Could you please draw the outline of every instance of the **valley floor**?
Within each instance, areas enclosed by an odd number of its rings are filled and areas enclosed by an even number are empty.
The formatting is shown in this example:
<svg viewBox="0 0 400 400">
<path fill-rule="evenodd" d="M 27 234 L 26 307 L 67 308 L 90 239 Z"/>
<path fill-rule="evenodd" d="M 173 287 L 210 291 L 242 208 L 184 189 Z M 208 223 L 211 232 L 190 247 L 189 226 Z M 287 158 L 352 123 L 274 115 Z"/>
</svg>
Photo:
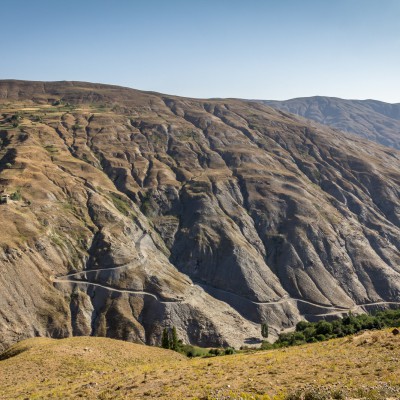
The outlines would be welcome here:
<svg viewBox="0 0 400 400">
<path fill-rule="evenodd" d="M 337 398 L 400 399 L 400 335 L 394 336 L 390 330 L 365 332 L 356 336 L 278 350 L 252 352 L 212 358 L 190 359 L 172 351 L 104 338 L 80 337 L 58 340 L 43 338 L 29 339 L 14 346 L 1 356 L 0 367 L 0 399 L 82 398 L 87 399 L 138 399 L 146 398 L 181 399 L 301 399 L 287 396 L 301 389 L 303 393 L 311 388 L 319 388 L 320 396 L 312 399 L 328 399 L 324 393 L 333 393 Z"/>
</svg>

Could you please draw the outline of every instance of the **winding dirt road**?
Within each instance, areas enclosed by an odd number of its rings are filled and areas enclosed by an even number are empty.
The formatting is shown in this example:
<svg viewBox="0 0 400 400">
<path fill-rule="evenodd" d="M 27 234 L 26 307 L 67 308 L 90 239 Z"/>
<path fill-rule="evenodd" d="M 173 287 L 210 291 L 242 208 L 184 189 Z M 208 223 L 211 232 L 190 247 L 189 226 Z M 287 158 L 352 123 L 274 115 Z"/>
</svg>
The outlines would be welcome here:
<svg viewBox="0 0 400 400">
<path fill-rule="evenodd" d="M 179 302 L 183 300 L 178 299 L 174 300 L 163 300 L 154 294 L 149 292 L 130 289 L 118 289 L 110 286 L 106 286 L 98 283 L 80 280 L 70 279 L 63 279 L 64 277 L 54 278 L 52 282 L 65 283 L 83 284 L 85 285 L 99 287 L 107 290 L 116 292 L 121 293 L 126 293 L 134 295 L 145 295 L 150 296 L 158 301 L 163 304 Z M 93 272 L 95 271 L 97 270 L 93 270 Z M 87 272 L 89 271 L 84 271 Z"/>
<path fill-rule="evenodd" d="M 389 302 L 382 301 L 370 303 L 357 304 L 352 307 L 347 307 L 335 305 L 326 305 L 297 298 L 292 298 L 287 294 L 277 300 L 268 302 L 257 302 L 228 291 L 198 282 L 193 282 L 204 289 L 207 288 L 233 296 L 256 305 L 269 306 L 281 304 L 288 302 L 293 302 L 305 304 L 328 311 L 329 312 L 318 314 L 311 314 L 316 317 L 321 317 L 343 313 L 351 312 L 363 307 L 369 307 L 381 305 L 400 305 L 400 302 L 388 301 Z M 79 284 L 98 287 L 107 290 L 120 293 L 126 293 L 132 295 L 142 295 L 149 296 L 164 304 L 181 302 L 185 299 L 164 300 L 155 294 L 150 292 L 131 289 L 122 289 L 104 285 L 94 282 L 76 279 L 74 277 L 84 274 L 96 273 L 103 271 L 113 271 L 132 267 L 131 263 L 118 266 L 119 267 L 85 270 L 53 278 L 53 282 L 62 283 L 68 283 Z M 138 252 L 140 265 L 144 264 L 147 258 L 147 254 L 141 241 L 146 237 L 147 233 L 145 231 L 136 242 L 135 245 Z"/>
</svg>

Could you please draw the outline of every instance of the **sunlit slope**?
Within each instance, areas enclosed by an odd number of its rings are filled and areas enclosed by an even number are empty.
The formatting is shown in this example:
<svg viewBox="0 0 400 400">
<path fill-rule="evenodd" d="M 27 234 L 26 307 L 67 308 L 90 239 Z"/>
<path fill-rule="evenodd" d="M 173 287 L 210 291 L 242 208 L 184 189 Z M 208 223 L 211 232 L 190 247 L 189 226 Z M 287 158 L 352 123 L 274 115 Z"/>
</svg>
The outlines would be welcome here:
<svg viewBox="0 0 400 400">
<path fill-rule="evenodd" d="M 347 398 L 362 398 L 361 393 L 381 396 L 368 398 L 400 398 L 400 376 L 398 372 L 398 364 L 400 357 L 400 338 L 389 331 L 376 331 L 336 340 L 284 349 L 201 359 L 187 359 L 175 352 L 103 338 L 73 338 L 60 340 L 42 339 L 30 339 L 13 346 L 8 353 L 9 358 L 0 362 L 0 399 L 65 398 L 116 399 L 160 398 L 165 399 L 218 398 L 229 395 L 234 399 L 245 393 L 251 398 L 266 398 L 280 394 L 279 399 L 285 398 L 284 393 L 289 394 L 301 389 L 305 391 L 315 388 L 331 393 L 346 393 Z"/>
</svg>

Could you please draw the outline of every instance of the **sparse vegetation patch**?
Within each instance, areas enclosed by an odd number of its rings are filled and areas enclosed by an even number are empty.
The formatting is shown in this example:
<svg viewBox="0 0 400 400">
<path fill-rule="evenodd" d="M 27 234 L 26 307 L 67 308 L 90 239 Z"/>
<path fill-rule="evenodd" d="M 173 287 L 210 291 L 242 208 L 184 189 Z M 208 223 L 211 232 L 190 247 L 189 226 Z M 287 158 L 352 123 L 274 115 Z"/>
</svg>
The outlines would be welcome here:
<svg viewBox="0 0 400 400">
<path fill-rule="evenodd" d="M 330 339 L 344 337 L 365 330 L 369 330 L 400 326 L 400 309 L 394 310 L 388 310 L 380 311 L 372 315 L 366 314 L 354 315 L 350 312 L 346 317 L 336 319 L 331 322 L 323 320 L 315 322 L 300 321 L 296 326 L 295 332 L 285 333 L 280 334 L 277 341 L 272 344 L 268 342 L 263 342 L 261 349 L 271 349 L 324 341 Z"/>
</svg>

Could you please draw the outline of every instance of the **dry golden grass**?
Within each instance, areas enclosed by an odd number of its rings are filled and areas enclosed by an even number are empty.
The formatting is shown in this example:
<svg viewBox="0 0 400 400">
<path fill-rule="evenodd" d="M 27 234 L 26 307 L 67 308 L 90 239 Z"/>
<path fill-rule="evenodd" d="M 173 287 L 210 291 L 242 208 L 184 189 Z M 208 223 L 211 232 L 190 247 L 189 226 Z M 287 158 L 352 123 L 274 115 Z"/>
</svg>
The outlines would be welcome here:
<svg viewBox="0 0 400 400">
<path fill-rule="evenodd" d="M 364 332 L 357 336 L 284 349 L 191 360 L 171 351 L 103 338 L 82 337 L 57 340 L 40 338 L 23 341 L 10 349 L 8 353 L 11 357 L 0 362 L 0 399 L 80 398 L 91 399 L 128 399 L 151 398 L 174 399 L 240 399 L 283 399 L 286 393 L 309 386 L 346 389 L 352 393 L 375 393 L 373 387 L 386 388 L 391 395 L 365 398 L 397 398 L 400 391 L 400 376 L 398 369 L 400 358 L 400 336 L 394 336 L 388 331 Z"/>
</svg>

